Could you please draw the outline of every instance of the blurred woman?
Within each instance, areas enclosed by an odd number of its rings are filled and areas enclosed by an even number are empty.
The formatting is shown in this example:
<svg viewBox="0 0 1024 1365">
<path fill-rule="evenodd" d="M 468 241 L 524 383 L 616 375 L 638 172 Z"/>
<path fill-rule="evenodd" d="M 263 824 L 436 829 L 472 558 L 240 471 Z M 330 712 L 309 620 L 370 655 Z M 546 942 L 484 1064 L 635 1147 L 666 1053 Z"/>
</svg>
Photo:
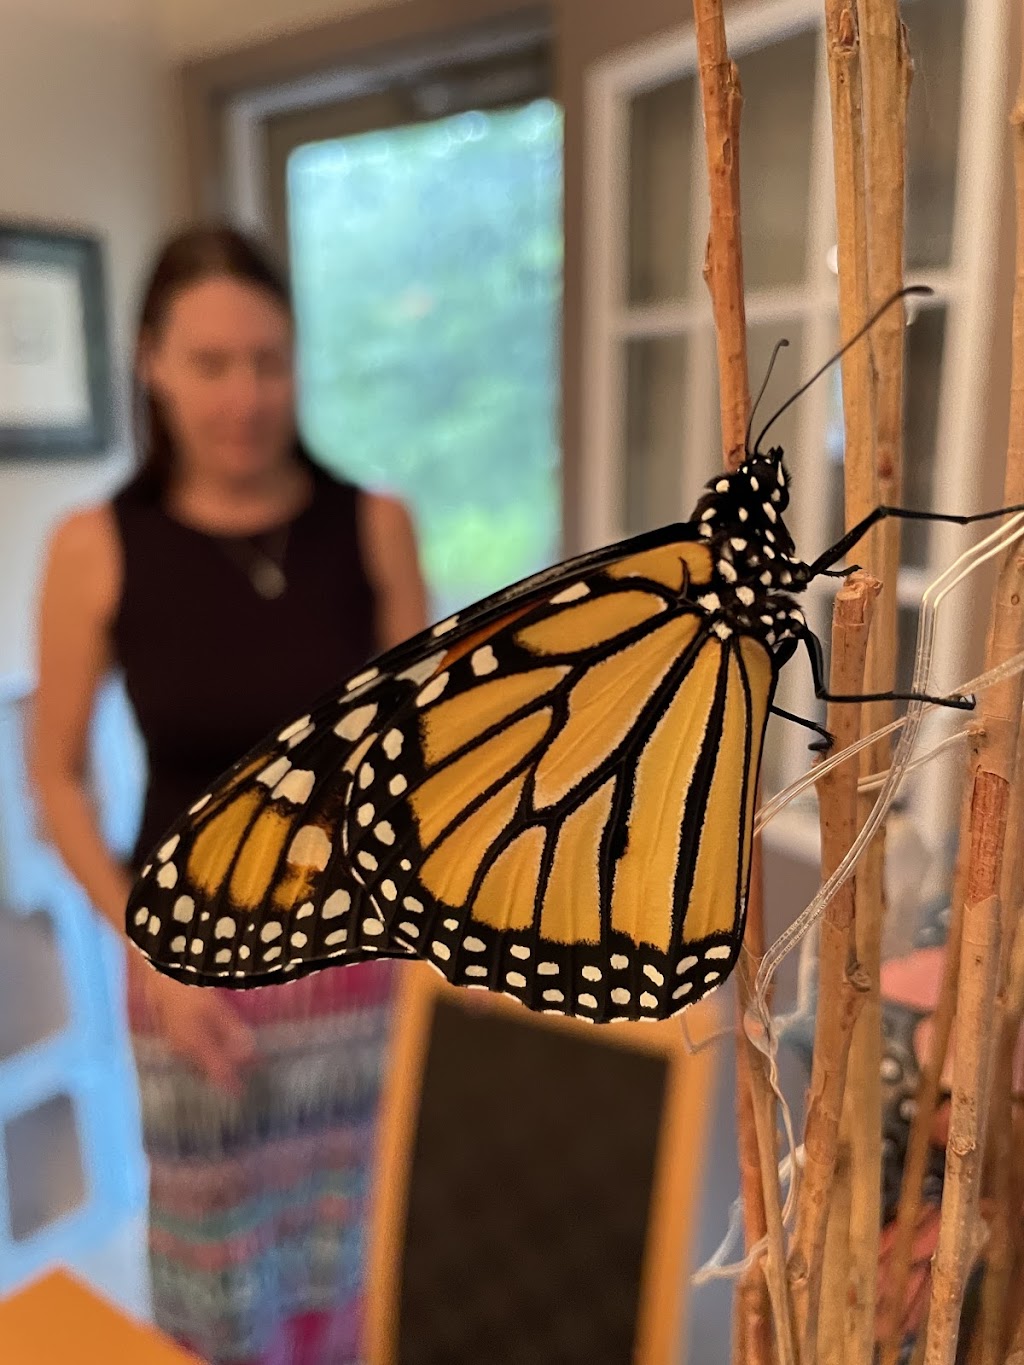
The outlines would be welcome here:
<svg viewBox="0 0 1024 1365">
<path fill-rule="evenodd" d="M 51 838 L 97 908 L 121 934 L 129 882 L 160 835 L 207 785 L 255 742 L 381 651 L 425 626 L 425 595 L 411 520 L 402 503 L 330 476 L 313 462 L 296 434 L 292 320 L 286 285 L 253 243 L 232 229 L 217 225 L 192 228 L 165 245 L 145 288 L 136 351 L 139 471 L 109 502 L 70 515 L 52 536 L 41 598 L 33 771 Z M 209 1361 L 325 1365 L 358 1359 L 367 1182 L 396 967 L 374 962 L 251 993 L 191 989 L 158 974 L 129 952 L 128 1003 L 150 1170 L 150 1260 L 154 1316 L 159 1327 Z M 146 747 L 149 779 L 132 867 L 121 866 L 104 846 L 90 802 L 84 770 L 91 706 L 106 672 L 121 669 Z"/>
</svg>

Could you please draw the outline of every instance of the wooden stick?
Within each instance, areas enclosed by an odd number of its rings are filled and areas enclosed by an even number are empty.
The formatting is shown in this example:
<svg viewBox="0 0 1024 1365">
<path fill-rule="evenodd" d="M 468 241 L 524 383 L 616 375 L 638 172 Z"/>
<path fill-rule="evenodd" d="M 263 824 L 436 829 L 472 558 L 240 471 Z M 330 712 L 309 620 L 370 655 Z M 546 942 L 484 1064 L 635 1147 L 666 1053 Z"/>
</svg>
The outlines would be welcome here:
<svg viewBox="0 0 1024 1365">
<path fill-rule="evenodd" d="M 737 1043 L 736 1047 L 738 1148 L 742 1205 L 744 1209 L 744 1241 L 747 1254 L 768 1235 L 753 1095 L 756 1082 L 751 1070 L 751 1048 L 744 1029 L 744 1014 L 750 1003 L 749 977 L 744 973 L 742 987 L 738 978 L 737 1001 Z M 735 1365 L 773 1365 L 771 1304 L 766 1280 L 761 1263 L 755 1263 L 745 1271 L 740 1281 L 735 1299 L 734 1336 Z M 754 843 L 750 900 L 744 945 L 752 960 L 759 962 L 764 950 L 763 931 L 761 844 L 759 839 Z"/>
<path fill-rule="evenodd" d="M 913 69 L 897 0 L 859 0 L 862 67 L 866 108 L 864 131 L 866 145 L 868 294 L 872 311 L 903 286 L 907 108 Z M 858 954 L 869 992 L 855 1031 L 850 1089 L 853 1112 L 881 1113 L 881 944 L 885 912 L 886 831 L 884 825 L 858 868 L 857 895 Z M 874 426 L 872 501 L 897 505 L 902 501 L 904 349 L 904 307 L 892 307 L 869 334 Z M 854 1186 L 851 1239 L 858 1249 L 854 1267 L 857 1359 L 868 1360 L 875 1332 L 880 1224 L 882 1145 L 880 1124 L 863 1126 L 852 1159 Z M 900 560 L 900 526 L 882 523 L 864 561 L 883 584 L 868 652 L 865 685 L 866 691 L 884 691 L 894 686 L 898 651 L 898 584 Z M 892 739 L 884 739 L 863 754 L 862 771 L 883 771 L 891 761 Z M 862 709 L 864 732 L 880 729 L 893 718 L 893 703 L 874 703 Z M 860 821 L 868 818 L 869 798 L 860 801 Z"/>
<path fill-rule="evenodd" d="M 905 27 L 900 20 L 898 0 L 858 0 L 862 61 L 868 115 L 865 121 L 866 154 L 868 290 L 870 310 L 876 310 L 903 286 L 907 108 L 913 71 Z M 902 504 L 903 414 L 905 310 L 902 304 L 889 308 L 869 334 L 875 401 L 874 500 L 884 504 Z M 884 691 L 894 686 L 898 643 L 897 593 L 900 556 L 900 522 L 894 517 L 881 525 L 873 550 L 880 558 L 870 560 L 871 570 L 883 583 L 869 650 L 865 691 Z M 893 703 L 874 703 L 864 709 L 864 726 L 870 732 L 885 725 L 892 719 Z M 865 770 L 879 771 L 886 768 L 893 741 L 886 739 L 865 754 Z"/>
<path fill-rule="evenodd" d="M 1024 1365 L 1024 1312 L 1022 1312 L 1015 1324 L 1009 1353 L 1006 1358 L 1005 1365 Z"/>
<path fill-rule="evenodd" d="M 747 365 L 739 181 L 739 145 L 742 96 L 738 73 L 728 54 L 722 0 L 693 0 L 709 179 L 710 223 L 705 272 L 715 315 L 719 370 L 724 468 L 734 471 L 745 459 L 750 402 Z M 764 1275 L 748 1276 L 740 1299 L 742 1318 L 733 1336 L 748 1365 L 771 1365 L 770 1338 L 765 1324 L 773 1320 L 781 1365 L 795 1361 L 789 1330 L 775 1136 L 776 1128 L 774 1100 L 759 1058 L 741 1027 L 750 1000 L 750 988 L 764 945 L 762 885 L 759 840 L 755 843 L 745 939 L 749 971 L 742 964 L 737 974 L 740 1023 L 738 1038 L 737 1101 L 746 1240 L 748 1248 L 768 1234 L 770 1246 Z"/>
<path fill-rule="evenodd" d="M 996 1017 L 996 1045 L 987 1165 L 991 1178 L 989 1232 L 982 1298 L 981 1365 L 1002 1365 L 1008 1337 L 1009 1309 L 1013 1270 L 1019 1249 L 1021 1205 L 1015 1197 L 1014 1134 L 1011 1096 L 1015 1055 L 1024 1018 L 1024 936 L 1018 927 L 1006 971 L 1005 984 L 999 998 Z M 1020 836 L 1011 824 L 1011 841 Z"/>
<path fill-rule="evenodd" d="M 901 1318 L 913 1257 L 913 1243 L 918 1220 L 942 1078 L 957 1006 L 964 895 L 966 888 L 966 857 L 958 861 L 951 898 L 951 913 L 939 997 L 933 1014 L 928 1056 L 921 1071 L 902 1176 L 895 1240 L 885 1288 L 886 1308 L 882 1347 L 882 1365 L 896 1365 L 901 1348 Z M 969 828 L 969 806 L 966 806 L 962 824 L 962 847 L 966 850 Z"/>
<path fill-rule="evenodd" d="M 859 37 L 853 0 L 825 0 L 826 37 L 831 99 L 838 250 L 840 337 L 845 342 L 866 320 L 869 310 L 866 197 Z M 849 528 L 877 506 L 873 452 L 873 391 L 870 348 L 867 338 L 844 355 L 841 363 L 845 432 L 845 521 Z M 871 533 L 858 549 L 858 559 L 870 566 L 878 562 Z"/>
<path fill-rule="evenodd" d="M 830 904 L 821 922 L 818 993 L 812 1071 L 804 1133 L 804 1169 L 789 1268 L 801 1361 L 812 1362 L 818 1337 L 818 1311 L 847 1067 L 853 1028 L 866 985 L 856 957 L 854 878 L 849 880 Z M 833 618 L 830 690 L 840 694 L 862 692 L 872 610 L 881 585 L 866 575 L 856 573 L 837 593 Z M 820 781 L 819 790 L 823 881 L 834 872 L 856 837 L 858 763 L 850 760 Z M 859 717 L 856 707 L 835 702 L 829 707 L 827 724 L 840 750 L 859 739 Z"/>
<path fill-rule="evenodd" d="M 846 1365 L 845 1303 L 848 1273 L 851 1185 L 849 1148 L 839 1142 L 836 1157 L 831 1201 L 829 1208 L 817 1341 L 817 1356 L 804 1354 L 802 1358 L 820 1365 Z"/>
<path fill-rule="evenodd" d="M 762 1263 L 770 1299 L 777 1365 L 798 1365 L 791 1300 L 786 1273 L 785 1245 L 778 1172 L 778 1136 L 775 1101 L 768 1077 L 765 1058 L 743 1031 L 737 1043 L 746 1051 L 760 1171 L 760 1181 L 768 1244 L 767 1253 Z M 740 1000 L 750 1001 L 759 960 L 744 953 L 737 968 Z"/>
<path fill-rule="evenodd" d="M 722 0 L 694 0 L 694 8 L 710 193 L 710 227 L 704 274 L 711 294 L 715 318 L 719 367 L 722 441 L 726 469 L 733 472 L 745 458 L 745 439 L 750 410 L 740 214 L 739 142 L 742 95 L 737 68 L 728 56 Z"/>
<path fill-rule="evenodd" d="M 977 1216 L 983 1143 L 989 1105 L 993 1057 L 991 1043 L 1000 960 L 1000 925 L 990 921 L 1002 883 L 1004 846 L 1020 726 L 1022 694 L 1020 682 L 1017 678 L 986 691 L 982 705 L 983 736 L 971 793 L 971 821 L 961 967 L 961 997 L 940 1234 L 933 1276 L 926 1365 L 954 1365 L 963 1295 L 978 1236 Z M 1010 422 L 1004 493 L 1008 501 L 1024 490 L 1024 63 L 1020 88 L 1012 116 L 1017 194 L 1017 241 L 1013 323 Z M 996 591 L 986 660 L 988 668 L 1005 660 L 1024 646 L 1024 569 L 1019 552 L 1011 551 L 1002 565 Z"/>
<path fill-rule="evenodd" d="M 965 907 L 957 1046 L 939 1242 L 934 1262 L 925 1365 L 955 1365 L 962 1300 L 967 1277 L 978 1248 L 977 1204 L 991 1067 L 989 1032 L 998 977 L 1000 899 L 994 894 Z M 992 783 L 981 783 L 980 791 L 990 816 L 998 821 L 998 812 L 991 808 L 1000 795 Z"/>
<path fill-rule="evenodd" d="M 881 894 L 884 845 L 879 837 L 869 847 L 858 870 L 856 894 L 857 955 L 867 978 L 867 990 L 855 1028 L 848 1066 L 843 1134 L 850 1146 L 852 1191 L 850 1276 L 846 1328 L 851 1359 L 870 1361 L 874 1342 L 875 1297 L 880 1236 L 878 1212 L 881 1164 L 881 1124 L 864 1123 L 864 1115 L 881 1113 L 880 954 L 883 907 Z M 859 31 L 853 0 L 825 0 L 825 22 L 832 114 L 839 266 L 839 309 L 842 340 L 847 339 L 866 319 L 870 306 L 867 214 Z M 856 345 L 843 359 L 847 526 L 853 524 L 878 504 L 874 454 L 874 391 L 870 345 Z M 882 561 L 877 538 L 869 539 L 858 559 L 878 578 Z"/>
</svg>

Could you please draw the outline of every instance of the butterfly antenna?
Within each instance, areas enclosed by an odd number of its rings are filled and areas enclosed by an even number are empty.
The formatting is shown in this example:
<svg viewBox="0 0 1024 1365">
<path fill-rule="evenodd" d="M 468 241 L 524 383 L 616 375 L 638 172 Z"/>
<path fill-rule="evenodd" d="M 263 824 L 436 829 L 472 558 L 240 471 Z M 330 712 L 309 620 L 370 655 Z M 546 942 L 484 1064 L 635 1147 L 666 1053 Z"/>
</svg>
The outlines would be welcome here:
<svg viewBox="0 0 1024 1365">
<path fill-rule="evenodd" d="M 748 454 L 750 453 L 749 443 L 755 415 L 767 388 L 780 350 L 789 345 L 788 339 L 782 338 L 776 343 L 769 361 L 763 382 L 753 405 L 748 422 L 745 438 L 745 448 Z"/>
<path fill-rule="evenodd" d="M 877 322 L 894 303 L 909 296 L 932 296 L 934 291 L 924 284 L 904 287 L 886 300 L 855 334 L 792 395 L 774 415 L 762 430 L 755 443 L 752 453 L 757 454 L 761 443 L 768 431 L 790 406 L 794 403 L 823 375 L 847 353 Z"/>
</svg>

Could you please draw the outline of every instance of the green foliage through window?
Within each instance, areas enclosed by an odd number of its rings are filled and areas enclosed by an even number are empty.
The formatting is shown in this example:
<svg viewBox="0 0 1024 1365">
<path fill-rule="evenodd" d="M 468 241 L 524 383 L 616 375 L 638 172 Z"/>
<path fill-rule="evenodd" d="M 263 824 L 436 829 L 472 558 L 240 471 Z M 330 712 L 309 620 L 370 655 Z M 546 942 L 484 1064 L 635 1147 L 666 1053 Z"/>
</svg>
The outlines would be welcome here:
<svg viewBox="0 0 1024 1365">
<path fill-rule="evenodd" d="M 309 446 L 322 462 L 362 483 L 391 489 L 406 498 L 414 509 L 435 612 L 442 615 L 557 559 L 560 521 L 558 420 L 562 243 L 562 111 L 548 100 L 519 108 L 495 113 L 471 112 L 425 124 L 302 146 L 293 153 L 288 166 L 289 219 L 299 340 L 300 419 Z"/>
</svg>

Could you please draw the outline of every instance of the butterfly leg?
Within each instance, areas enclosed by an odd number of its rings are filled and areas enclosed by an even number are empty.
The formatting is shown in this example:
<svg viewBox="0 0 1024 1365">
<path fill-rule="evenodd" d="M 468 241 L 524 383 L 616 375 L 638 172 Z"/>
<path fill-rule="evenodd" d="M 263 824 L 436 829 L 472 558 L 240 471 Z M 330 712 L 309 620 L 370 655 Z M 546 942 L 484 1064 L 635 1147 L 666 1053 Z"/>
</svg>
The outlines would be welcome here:
<svg viewBox="0 0 1024 1365">
<path fill-rule="evenodd" d="M 818 699 L 831 702 L 854 703 L 881 701 L 913 701 L 961 710 L 974 710 L 976 699 L 971 695 L 935 695 L 926 693 L 891 691 L 856 694 L 833 694 L 828 690 L 824 680 L 823 658 L 820 639 L 808 629 L 801 633 L 801 638 L 808 652 L 815 694 Z"/>
<path fill-rule="evenodd" d="M 879 506 L 866 516 L 830 548 L 823 552 L 809 567 L 811 578 L 823 575 L 842 558 L 879 522 L 891 517 L 906 520 L 954 524 L 963 526 L 1024 511 L 1024 504 L 1016 504 L 980 513 L 965 515 L 935 513 L 886 505 Z"/>
<path fill-rule="evenodd" d="M 828 752 L 834 745 L 834 737 L 828 730 L 814 722 L 789 712 L 772 704 L 771 713 L 779 717 L 812 731 L 820 737 L 818 741 L 812 743 L 809 747 L 813 752 Z"/>
</svg>

